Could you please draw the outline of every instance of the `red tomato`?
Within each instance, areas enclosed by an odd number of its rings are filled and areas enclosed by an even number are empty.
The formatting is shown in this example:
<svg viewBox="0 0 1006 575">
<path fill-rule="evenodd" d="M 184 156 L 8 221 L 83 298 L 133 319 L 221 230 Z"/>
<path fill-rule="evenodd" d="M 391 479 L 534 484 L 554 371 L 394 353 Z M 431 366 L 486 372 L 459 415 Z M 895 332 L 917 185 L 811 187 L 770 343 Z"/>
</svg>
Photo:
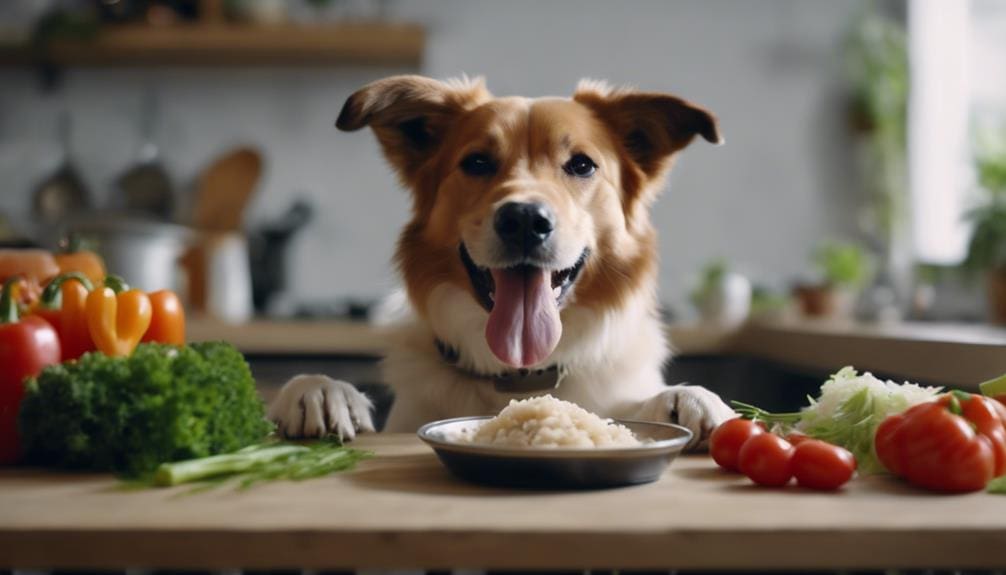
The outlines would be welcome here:
<svg viewBox="0 0 1006 575">
<path fill-rule="evenodd" d="M 760 485 L 777 487 L 785 485 L 792 477 L 792 460 L 794 449 L 790 443 L 774 434 L 770 433 L 763 433 L 754 436 L 747 441 L 740 450 L 738 462 L 740 471 L 753 481 Z"/>
<path fill-rule="evenodd" d="M 23 379 L 37 375 L 45 366 L 59 363 L 61 353 L 57 334 L 50 324 L 38 316 L 29 316 L 12 323 L 0 323 L 0 387 L 0 464 L 9 464 L 15 462 L 19 454 L 19 448 L 17 434 L 17 417 L 19 405 L 23 394 Z"/>
<path fill-rule="evenodd" d="M 710 453 L 715 462 L 724 469 L 732 471 L 738 471 L 738 458 L 740 450 L 747 440 L 754 436 L 765 432 L 761 425 L 751 420 L 736 418 L 727 421 L 718 426 L 710 436 Z"/>
<path fill-rule="evenodd" d="M 792 472 L 799 485 L 813 489 L 826 490 L 833 490 L 840 487 L 850 480 L 856 470 L 856 460 L 852 453 L 841 447 L 822 441 L 804 437 L 795 448 L 792 459 Z"/>
<path fill-rule="evenodd" d="M 791 445 L 796 446 L 803 442 L 811 439 L 811 437 L 807 435 L 800 432 L 792 432 L 787 434 L 785 438 Z"/>
<path fill-rule="evenodd" d="M 881 424 L 875 437 L 875 446 L 881 462 L 893 473 L 916 485 L 938 491 L 961 492 L 982 490 L 995 475 L 1000 462 L 1003 437 L 1002 422 L 993 408 L 978 396 L 955 396 L 948 394 L 937 401 L 917 405 L 902 414 L 890 417 Z M 958 406 L 962 415 L 954 414 Z"/>
</svg>

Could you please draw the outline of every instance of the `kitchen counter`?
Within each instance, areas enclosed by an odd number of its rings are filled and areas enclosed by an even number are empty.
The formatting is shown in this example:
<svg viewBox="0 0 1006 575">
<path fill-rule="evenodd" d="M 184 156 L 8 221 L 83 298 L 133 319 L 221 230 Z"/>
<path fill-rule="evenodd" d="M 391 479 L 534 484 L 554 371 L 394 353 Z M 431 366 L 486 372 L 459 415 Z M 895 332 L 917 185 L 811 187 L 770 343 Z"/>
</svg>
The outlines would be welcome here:
<svg viewBox="0 0 1006 575">
<path fill-rule="evenodd" d="M 780 490 L 756 488 L 743 478 L 719 472 L 705 455 L 680 457 L 659 481 L 648 485 L 590 492 L 511 491 L 465 484 L 447 474 L 431 450 L 410 434 L 364 435 L 355 445 L 377 453 L 354 471 L 304 483 L 287 482 L 262 485 L 243 492 L 226 489 L 183 496 L 184 489 L 124 490 L 110 476 L 57 474 L 31 470 L 0 470 L 0 568 L 106 568 L 155 566 L 165 568 L 440 568 L 449 567 L 494 568 L 834 568 L 998 568 L 1006 564 L 1006 496 L 978 494 L 948 496 L 919 492 L 883 476 L 855 480 L 839 493 L 816 493 L 792 487 Z"/>
<path fill-rule="evenodd" d="M 956 385 L 970 390 L 978 383 L 1006 372 L 1006 329 L 983 325 L 917 323 L 875 324 L 790 319 L 786 320 L 752 322 L 735 329 L 705 324 L 673 324 L 668 327 L 670 342 L 678 355 L 740 355 L 771 360 L 783 364 L 828 372 L 847 365 L 922 382 Z M 272 355 L 380 356 L 388 343 L 385 329 L 360 322 L 338 321 L 256 321 L 246 324 L 231 325 L 205 320 L 190 321 L 189 336 L 192 341 L 215 339 L 230 341 L 246 353 Z"/>
</svg>

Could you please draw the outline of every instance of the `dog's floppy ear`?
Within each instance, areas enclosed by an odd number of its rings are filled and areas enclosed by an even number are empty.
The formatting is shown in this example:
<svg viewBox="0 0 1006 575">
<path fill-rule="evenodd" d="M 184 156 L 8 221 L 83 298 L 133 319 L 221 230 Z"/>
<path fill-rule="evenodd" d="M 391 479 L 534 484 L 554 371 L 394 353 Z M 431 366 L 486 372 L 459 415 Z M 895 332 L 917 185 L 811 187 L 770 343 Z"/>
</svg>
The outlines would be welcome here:
<svg viewBox="0 0 1006 575">
<path fill-rule="evenodd" d="M 417 169 L 435 152 L 448 126 L 459 113 L 473 108 L 491 98 L 480 77 L 473 80 L 466 78 L 444 82 L 416 75 L 401 75 L 375 81 L 351 95 L 343 106 L 336 123 L 339 130 L 354 131 L 369 126 L 374 130 L 390 162 L 407 178 L 412 177 Z"/>
<path fill-rule="evenodd" d="M 686 147 L 697 134 L 712 143 L 718 144 L 722 143 L 717 120 L 708 110 L 672 95 L 655 93 L 647 93 L 624 89 L 611 89 L 601 82 L 584 81 L 577 87 L 574 100 L 590 108 L 613 132 L 620 141 L 626 153 L 650 179 L 660 175 L 672 154 Z"/>
</svg>

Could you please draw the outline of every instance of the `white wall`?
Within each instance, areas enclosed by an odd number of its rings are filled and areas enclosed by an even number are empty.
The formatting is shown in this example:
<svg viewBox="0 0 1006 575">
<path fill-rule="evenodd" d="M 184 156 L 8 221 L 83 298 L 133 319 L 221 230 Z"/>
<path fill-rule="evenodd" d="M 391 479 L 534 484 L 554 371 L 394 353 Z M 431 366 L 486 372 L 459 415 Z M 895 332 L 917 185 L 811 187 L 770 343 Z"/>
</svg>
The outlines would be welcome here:
<svg viewBox="0 0 1006 575">
<path fill-rule="evenodd" d="M 663 249 L 662 292 L 666 300 L 681 303 L 696 269 L 710 257 L 726 256 L 757 277 L 781 285 L 803 271 L 808 249 L 823 238 L 850 234 L 855 228 L 857 195 L 843 123 L 841 40 L 860 1 L 812 0 L 573 1 L 411 0 L 392 5 L 395 17 L 424 22 L 430 27 L 423 73 L 436 77 L 484 74 L 495 94 L 566 95 L 584 75 L 677 93 L 711 108 L 719 114 L 728 145 L 716 148 L 699 141 L 685 153 L 655 213 Z M 346 295 L 375 296 L 394 282 L 389 263 L 396 230 L 407 216 L 407 203 L 369 134 L 342 134 L 332 126 L 344 98 L 368 80 L 408 70 L 387 68 L 330 69 L 76 70 L 69 73 L 62 93 L 42 95 L 29 71 L 0 71 L 0 210 L 17 219 L 28 214 L 28 190 L 43 171 L 53 151 L 54 112 L 64 105 L 72 111 L 76 126 L 74 146 L 86 178 L 103 198 L 115 174 L 126 166 L 138 144 L 136 120 L 144 87 L 156 86 L 163 100 L 162 146 L 172 169 L 186 182 L 214 155 L 229 146 L 250 141 L 267 153 L 267 173 L 250 212 L 252 221 L 280 212 L 297 191 L 309 196 L 323 214 L 293 245 L 294 296 L 306 300 L 328 300 Z"/>
</svg>

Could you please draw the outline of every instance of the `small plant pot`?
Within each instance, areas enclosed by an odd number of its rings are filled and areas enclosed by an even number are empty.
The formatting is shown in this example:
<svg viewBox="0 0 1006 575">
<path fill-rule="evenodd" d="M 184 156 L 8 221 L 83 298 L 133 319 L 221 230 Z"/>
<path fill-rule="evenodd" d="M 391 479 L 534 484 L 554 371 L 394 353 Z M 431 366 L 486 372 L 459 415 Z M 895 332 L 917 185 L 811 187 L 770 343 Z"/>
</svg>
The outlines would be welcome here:
<svg viewBox="0 0 1006 575">
<path fill-rule="evenodd" d="M 793 293 L 798 302 L 802 314 L 807 317 L 834 318 L 849 317 L 852 312 L 853 294 L 849 291 L 826 284 L 818 285 L 799 285 L 794 288 Z"/>
<path fill-rule="evenodd" d="M 752 290 L 750 281 L 745 277 L 735 273 L 726 273 L 699 305 L 701 316 L 704 322 L 727 326 L 735 326 L 744 322 L 750 313 Z"/>
<path fill-rule="evenodd" d="M 1006 325 L 1006 267 L 999 267 L 999 268 L 989 271 L 986 277 L 986 283 L 990 317 L 995 324 Z"/>
</svg>

